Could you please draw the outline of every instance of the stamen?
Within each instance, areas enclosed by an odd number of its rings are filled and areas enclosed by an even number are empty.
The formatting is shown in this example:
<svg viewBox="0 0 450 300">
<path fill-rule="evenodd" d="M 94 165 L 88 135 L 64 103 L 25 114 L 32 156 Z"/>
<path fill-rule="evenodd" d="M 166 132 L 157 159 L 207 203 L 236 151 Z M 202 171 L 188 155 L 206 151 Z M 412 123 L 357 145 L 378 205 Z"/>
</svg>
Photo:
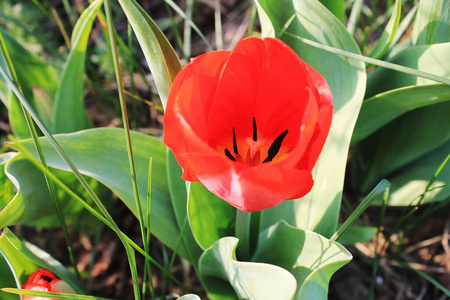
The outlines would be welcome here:
<svg viewBox="0 0 450 300">
<path fill-rule="evenodd" d="M 278 136 L 274 141 L 270 147 L 268 151 L 268 156 L 263 162 L 263 163 L 267 162 L 271 162 L 275 157 L 278 153 L 282 144 L 283 141 L 288 132 L 288 130 L 286 130 Z"/>
<path fill-rule="evenodd" d="M 255 117 L 253 117 L 253 140 L 256 141 L 257 141 L 257 129 Z"/>
<path fill-rule="evenodd" d="M 228 149 L 225 149 L 225 155 L 230 159 L 234 161 L 236 161 L 236 158 L 232 155 Z"/>
<path fill-rule="evenodd" d="M 234 126 L 232 131 L 233 135 L 233 149 L 235 154 L 237 155 L 239 154 L 238 151 L 235 132 Z"/>
</svg>

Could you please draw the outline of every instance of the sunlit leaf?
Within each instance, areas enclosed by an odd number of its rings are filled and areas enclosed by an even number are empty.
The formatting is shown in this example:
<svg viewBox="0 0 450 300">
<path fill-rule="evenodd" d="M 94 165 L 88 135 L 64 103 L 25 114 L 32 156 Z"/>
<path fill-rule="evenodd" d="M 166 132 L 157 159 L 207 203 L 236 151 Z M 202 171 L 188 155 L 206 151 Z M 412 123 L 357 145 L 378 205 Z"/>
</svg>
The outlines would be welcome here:
<svg viewBox="0 0 450 300">
<path fill-rule="evenodd" d="M 450 101 L 440 103 L 436 104 L 412 111 L 394 120 L 371 136 L 360 143 L 355 154 L 359 154 L 358 159 L 363 164 L 358 164 L 360 167 L 360 172 L 354 173 L 357 178 L 357 185 L 361 191 L 366 192 L 372 189 L 379 180 L 386 178 L 389 180 L 391 175 L 400 168 L 410 163 L 446 143 L 450 138 L 449 121 L 448 117 L 450 114 Z"/>
<path fill-rule="evenodd" d="M 148 64 L 156 84 L 157 88 L 163 106 L 165 108 L 167 96 L 169 92 L 171 84 L 176 74 L 181 68 L 181 64 L 174 50 L 164 35 L 154 22 L 135 0 L 118 0 L 121 6 L 127 16 L 128 20 L 133 28 Z"/>
<path fill-rule="evenodd" d="M 111 128 L 100 128 L 69 134 L 55 135 L 56 139 L 81 173 L 97 180 L 112 190 L 131 210 L 135 215 L 137 214 L 127 156 L 127 152 L 123 130 Z M 174 248 L 180 233 L 172 204 L 170 198 L 166 169 L 166 148 L 162 141 L 156 138 L 135 132 L 131 132 L 131 138 L 133 145 L 140 198 L 142 202 L 143 214 L 146 215 L 146 208 L 147 190 L 149 157 L 153 157 L 153 174 L 157 174 L 152 179 L 151 231 L 157 238 L 170 247 Z M 42 147 L 49 166 L 65 170 L 70 170 L 46 139 L 42 139 Z M 185 247 L 181 245 L 177 252 L 182 256 L 188 258 Z M 34 154 L 34 147 L 31 141 L 22 142 Z"/>
<path fill-rule="evenodd" d="M 21 224 L 34 225 L 44 227 L 52 227 L 59 226 L 56 210 L 53 204 L 42 172 L 21 155 L 16 155 L 7 162 L 0 172 L 5 174 L 1 178 L 5 188 L 5 194 L 0 199 L 0 228 L 16 224 Z M 82 211 L 83 206 L 71 200 L 59 190 L 56 195 L 63 213 L 66 217 L 66 225 L 82 228 L 91 228 L 92 233 L 99 229 L 97 225 L 91 216 Z M 78 194 L 83 195 L 84 192 L 76 180 L 72 173 L 55 170 L 53 171 L 62 181 L 71 186 Z M 102 190 L 95 181 L 90 180 L 93 189 L 100 194 Z M 13 188 L 17 189 L 17 193 L 13 193 Z"/>
<path fill-rule="evenodd" d="M 388 59 L 389 62 L 420 70 L 446 78 L 450 78 L 450 43 L 444 43 L 440 44 L 408 47 L 398 52 L 391 53 Z M 412 75 L 383 68 L 377 68 L 369 75 L 366 96 L 367 98 L 383 92 L 407 86 L 436 84 L 436 82 Z"/>
<path fill-rule="evenodd" d="M 187 202 L 188 204 L 187 195 L 186 182 L 181 178 L 182 170 L 178 164 L 171 150 L 167 148 L 167 170 L 169 190 L 178 227 L 183 236 L 183 242 L 187 251 L 189 256 L 188 260 L 196 265 L 201 254 L 201 250 L 193 235 L 191 228 L 188 223 Z"/>
<path fill-rule="evenodd" d="M 351 260 L 352 256 L 343 246 L 336 242 L 331 241 L 316 233 L 306 230 L 299 229 L 291 226 L 281 220 L 280 222 L 270 227 L 261 233 L 255 255 L 254 260 L 280 266 L 293 274 L 297 281 L 297 291 L 294 299 L 308 299 L 323 300 L 327 299 L 329 281 L 332 275 L 340 268 Z"/>
<path fill-rule="evenodd" d="M 352 143 L 355 143 L 370 135 L 380 128 L 396 118 L 412 110 L 422 107 L 446 101 L 450 101 L 450 86 L 446 85 L 427 85 L 423 86 L 417 86 L 401 88 L 379 94 L 364 101 L 358 118 L 352 138 Z"/>
<path fill-rule="evenodd" d="M 429 182 L 434 174 L 450 152 L 450 142 L 447 143 L 410 164 L 402 168 L 389 177 L 392 184 L 388 205 L 395 206 L 401 206 L 416 205 L 421 199 L 421 203 L 426 203 L 444 200 L 450 197 L 450 169 L 450 165 L 445 166 L 441 173 L 433 184 L 429 187 L 429 191 L 425 194 L 422 200 L 421 196 L 425 191 Z"/>
<path fill-rule="evenodd" d="M 234 235 L 234 228 L 236 213 L 236 209 L 232 206 L 209 191 L 200 183 L 194 182 L 190 184 L 190 189 L 188 205 L 188 211 L 190 224 L 196 240 L 203 249 L 206 249 L 212 246 L 214 242 L 215 242 L 221 238 Z"/>
<path fill-rule="evenodd" d="M 345 22 L 345 1 L 343 0 L 320 0 L 321 3 L 326 7 L 343 23 Z"/>
<path fill-rule="evenodd" d="M 101 5 L 104 0 L 96 0 L 83 12 L 76 24 L 72 36 L 72 47 L 68 57 L 65 63 L 63 72 L 61 76 L 56 94 L 53 113 L 53 122 L 52 133 L 65 133 L 72 132 L 88 128 L 92 126 L 87 116 L 84 106 L 84 84 L 85 62 L 87 46 L 89 37 L 96 14 Z"/>
<path fill-rule="evenodd" d="M 333 53 L 327 52 L 303 43 L 292 35 L 297 35 L 323 44 L 360 54 L 358 46 L 341 22 L 320 3 L 316 0 L 259 0 L 260 4 L 272 22 L 277 33 L 293 15 L 297 17 L 288 28 L 282 37 L 299 55 L 306 62 L 315 68 L 329 83 L 333 96 L 334 114 L 329 136 L 315 169 L 314 176 L 315 184 L 312 191 L 306 196 L 299 200 L 287 201 L 276 207 L 263 212 L 263 227 L 267 227 L 283 219 L 300 228 L 313 230 L 326 236 L 331 236 L 336 229 L 343 185 L 346 162 L 351 135 L 363 98 L 366 80 L 365 67 L 363 62 L 345 58 Z M 333 180 L 330 180 L 330 174 L 333 174 Z"/>
<path fill-rule="evenodd" d="M 448 0 L 420 0 L 419 9 L 415 21 L 412 34 L 412 40 L 415 45 L 423 45 L 450 42 L 450 4 Z"/>
<path fill-rule="evenodd" d="M 295 278 L 287 271 L 277 266 L 263 263 L 243 262 L 236 260 L 235 251 L 239 239 L 232 237 L 226 237 L 219 240 L 210 247 L 201 257 L 199 262 L 200 272 L 201 276 L 209 276 L 219 278 L 228 282 L 232 285 L 239 299 L 291 299 L 295 292 L 297 284 Z"/>
<path fill-rule="evenodd" d="M 388 22 L 381 36 L 378 40 L 376 45 L 368 56 L 375 58 L 381 58 L 385 54 L 394 38 L 399 24 L 401 13 L 401 4 L 402 6 L 401 0 L 397 0 L 394 7 L 391 17 Z"/>
</svg>

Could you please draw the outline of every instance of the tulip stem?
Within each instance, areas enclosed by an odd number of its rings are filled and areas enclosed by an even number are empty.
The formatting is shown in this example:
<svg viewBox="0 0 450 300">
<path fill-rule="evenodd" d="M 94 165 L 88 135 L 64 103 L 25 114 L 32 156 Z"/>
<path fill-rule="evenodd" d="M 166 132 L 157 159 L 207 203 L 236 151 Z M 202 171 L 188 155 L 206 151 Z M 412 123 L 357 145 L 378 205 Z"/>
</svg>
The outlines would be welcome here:
<svg viewBox="0 0 450 300">
<path fill-rule="evenodd" d="M 237 253 L 240 260 L 248 261 L 250 258 L 250 229 L 251 213 L 242 211 L 237 208 L 236 221 L 236 228 L 235 232 L 236 236 L 239 240 L 239 244 L 237 248 Z"/>
</svg>

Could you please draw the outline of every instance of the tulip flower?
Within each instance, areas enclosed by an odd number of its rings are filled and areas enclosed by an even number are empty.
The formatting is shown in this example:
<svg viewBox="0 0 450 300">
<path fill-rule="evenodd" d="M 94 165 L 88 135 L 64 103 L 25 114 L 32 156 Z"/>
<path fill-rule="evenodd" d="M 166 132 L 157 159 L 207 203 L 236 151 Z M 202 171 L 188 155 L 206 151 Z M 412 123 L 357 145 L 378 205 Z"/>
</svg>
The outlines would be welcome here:
<svg viewBox="0 0 450 300">
<path fill-rule="evenodd" d="M 66 293 L 75 293 L 75 291 L 65 282 L 56 278 L 56 276 L 51 272 L 45 269 L 36 269 L 29 277 L 26 283 L 22 285 L 22 289 L 27 289 L 27 290 L 47 292 Z M 53 298 L 46 298 L 31 296 L 27 296 L 23 295 L 22 298 L 24 300 L 58 300 Z"/>
<path fill-rule="evenodd" d="M 263 210 L 277 205 L 283 201 L 302 197 L 310 191 L 313 185 L 312 171 L 326 140 L 332 120 L 332 96 L 328 85 L 321 75 L 298 57 L 296 53 L 279 39 L 250 37 L 240 41 L 232 51 L 213 51 L 194 58 L 177 75 L 169 93 L 164 119 L 164 142 L 172 150 L 183 171 L 182 177 L 186 180 L 201 183 L 210 191 L 240 210 L 248 212 Z"/>
</svg>

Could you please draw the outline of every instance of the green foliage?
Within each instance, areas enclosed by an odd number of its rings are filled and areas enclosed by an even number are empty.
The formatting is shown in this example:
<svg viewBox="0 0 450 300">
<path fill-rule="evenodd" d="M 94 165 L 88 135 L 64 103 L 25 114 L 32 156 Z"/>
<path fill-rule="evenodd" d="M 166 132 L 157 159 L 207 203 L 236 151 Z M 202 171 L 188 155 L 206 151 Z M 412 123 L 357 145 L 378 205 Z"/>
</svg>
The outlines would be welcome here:
<svg viewBox="0 0 450 300">
<path fill-rule="evenodd" d="M 168 93 L 172 82 L 175 76 L 181 68 L 181 64 L 174 50 L 163 34 L 146 12 L 137 4 L 135 0 L 118 0 L 131 24 L 137 37 L 143 52 L 154 78 L 163 107 L 165 107 Z"/>
<path fill-rule="evenodd" d="M 72 132 L 92 127 L 91 123 L 87 116 L 84 106 L 84 79 L 86 50 L 93 22 L 100 7 L 104 0 L 96 0 L 83 12 L 76 24 L 72 34 L 71 46 L 71 50 L 65 63 L 63 72 L 59 81 L 54 103 L 52 133 L 65 133 Z"/>
<path fill-rule="evenodd" d="M 346 159 L 351 136 L 362 101 L 366 79 L 364 63 L 344 58 L 336 54 L 330 53 L 302 43 L 292 35 L 298 35 L 308 39 L 351 52 L 360 53 L 359 49 L 354 40 L 339 20 L 317 1 L 311 0 L 282 1 L 262 0 L 258 1 L 269 17 L 276 32 L 281 29 L 289 18 L 295 13 L 296 17 L 282 37 L 299 55 L 306 62 L 315 68 L 329 83 L 333 96 L 334 114 L 329 136 L 313 174 L 315 184 L 311 192 L 306 196 L 298 200 L 285 202 L 278 206 L 263 212 L 263 227 L 267 227 L 283 219 L 289 223 L 300 228 L 312 230 L 329 237 L 333 234 L 336 228 L 343 186 Z M 329 174 L 333 174 L 333 180 L 329 181 Z"/>
<path fill-rule="evenodd" d="M 286 269 L 294 275 L 297 281 L 297 291 L 294 299 L 327 299 L 328 284 L 331 277 L 336 271 L 351 260 L 352 256 L 343 246 L 336 242 L 327 239 L 319 234 L 306 230 L 299 229 L 291 226 L 283 221 L 281 221 L 276 224 L 268 228 L 261 233 L 254 259 L 256 261 L 274 264 Z"/>
<path fill-rule="evenodd" d="M 5 258 L 8 262 L 9 270 L 13 273 L 14 277 L 18 283 L 22 284 L 26 283 L 28 276 L 34 271 L 39 268 L 44 268 L 49 270 L 67 283 L 79 294 L 84 294 L 84 290 L 80 282 L 59 262 L 47 253 L 33 245 L 21 242 L 7 227 L 0 237 L 0 253 L 2 256 L 0 260 Z M 1 269 L 0 272 L 9 271 Z"/>
<path fill-rule="evenodd" d="M 200 274 L 203 276 L 217 277 L 231 284 L 239 299 L 291 299 L 295 292 L 296 288 L 296 281 L 292 274 L 278 266 L 267 264 L 236 261 L 235 250 L 239 239 L 232 237 L 225 237 L 218 240 L 208 249 L 204 253 L 201 257 L 199 262 Z"/>
</svg>

